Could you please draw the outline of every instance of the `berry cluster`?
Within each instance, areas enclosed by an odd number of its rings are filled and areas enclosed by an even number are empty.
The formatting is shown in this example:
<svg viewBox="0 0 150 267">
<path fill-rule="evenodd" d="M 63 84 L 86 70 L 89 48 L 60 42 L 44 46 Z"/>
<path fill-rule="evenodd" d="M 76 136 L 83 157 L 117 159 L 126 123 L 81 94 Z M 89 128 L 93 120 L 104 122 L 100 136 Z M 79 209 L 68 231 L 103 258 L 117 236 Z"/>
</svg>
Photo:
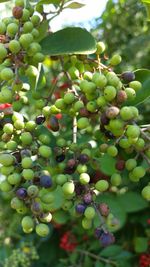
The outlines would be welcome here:
<svg viewBox="0 0 150 267">
<path fill-rule="evenodd" d="M 150 137 L 148 128 L 142 128 L 137 124 L 139 113 L 136 107 L 129 105 L 130 101 L 136 97 L 136 93 L 142 86 L 140 82 L 135 80 L 134 72 L 125 72 L 121 75 L 114 72 L 113 67 L 121 62 L 121 56 L 115 55 L 103 65 L 99 59 L 105 49 L 104 44 L 99 41 L 95 55 L 97 59 L 93 60 L 86 56 L 74 56 L 58 57 L 62 69 L 61 74 L 53 83 L 53 90 L 49 90 L 48 78 L 43 89 L 35 91 L 32 85 L 33 80 L 38 72 L 38 63 L 44 60 L 40 44 L 36 41 L 39 35 L 38 28 L 41 20 L 39 16 L 34 14 L 34 10 L 30 6 L 29 10 L 25 8 L 22 0 L 16 0 L 16 5 L 13 9 L 13 18 L 3 19 L 0 25 L 0 32 L 3 36 L 0 46 L 0 79 L 1 85 L 0 102 L 12 104 L 11 112 L 1 112 L 0 121 L 0 134 L 1 138 L 0 147 L 0 171 L 3 176 L 0 187 L 3 192 L 10 193 L 11 198 L 11 207 L 18 213 L 23 214 L 21 225 L 25 233 L 31 233 L 34 229 L 39 236 L 44 237 L 48 235 L 50 230 L 49 223 L 65 223 L 69 215 L 75 218 L 80 217 L 83 228 L 88 230 L 92 228 L 96 229 L 96 235 L 102 246 L 106 246 L 114 242 L 114 237 L 109 230 L 109 224 L 117 224 L 106 203 L 97 203 L 97 196 L 113 189 L 124 186 L 124 177 L 126 176 L 128 182 L 138 182 L 146 175 L 150 161 L 150 150 L 148 142 Z M 100 160 L 105 158 L 114 161 L 114 171 L 110 176 L 102 172 Z M 150 200 L 150 186 L 149 184 L 142 189 L 142 194 L 145 199 Z M 56 93 L 62 86 L 64 90 L 60 94 L 53 93 L 56 86 Z M 88 137 L 88 142 L 83 138 Z"/>
<path fill-rule="evenodd" d="M 11 265 L 15 267 L 30 267 L 33 262 L 39 259 L 36 248 L 31 244 L 23 243 L 20 248 L 18 248 L 13 250 L 11 255 L 4 261 L 4 267 L 7 267 Z"/>
<path fill-rule="evenodd" d="M 139 264 L 140 267 L 149 267 L 150 265 L 150 254 L 146 254 L 146 252 L 144 255 L 144 253 L 140 255 Z"/>
<path fill-rule="evenodd" d="M 73 252 L 75 249 L 77 245 L 77 241 L 76 240 L 75 235 L 74 235 L 70 232 L 68 231 L 64 233 L 60 240 L 60 248 L 61 248 L 66 251 L 69 252 Z"/>
</svg>

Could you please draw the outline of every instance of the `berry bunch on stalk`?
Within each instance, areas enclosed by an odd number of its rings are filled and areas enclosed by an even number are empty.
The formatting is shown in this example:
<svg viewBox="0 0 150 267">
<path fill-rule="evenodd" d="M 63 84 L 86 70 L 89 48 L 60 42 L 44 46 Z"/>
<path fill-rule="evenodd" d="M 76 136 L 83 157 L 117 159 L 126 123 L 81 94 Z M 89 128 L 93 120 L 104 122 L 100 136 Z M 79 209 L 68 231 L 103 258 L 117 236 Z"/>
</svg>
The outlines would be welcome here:
<svg viewBox="0 0 150 267">
<path fill-rule="evenodd" d="M 16 4 L 12 11 L 13 17 L 3 19 L 0 23 L 0 32 L 1 36 L 0 47 L 0 104 L 10 103 L 8 114 L 5 110 L 0 113 L 0 134 L 1 138 L 0 145 L 0 172 L 3 176 L 0 185 L 0 189 L 5 193 L 10 194 L 11 200 L 10 206 L 18 213 L 22 214 L 21 225 L 25 233 L 31 233 L 34 229 L 39 236 L 46 237 L 50 231 L 50 224 L 67 221 L 69 215 L 78 220 L 86 230 L 92 229 L 103 247 L 112 244 L 115 239 L 109 228 L 109 224 L 117 223 L 106 203 L 98 203 L 98 196 L 116 188 L 122 189 L 131 182 L 137 183 L 146 176 L 150 162 L 150 136 L 148 127 L 142 128 L 137 124 L 139 113 L 136 107 L 128 104 L 136 97 L 136 92 L 142 89 L 142 84 L 136 80 L 134 72 L 125 72 L 121 74 L 116 74 L 113 68 L 121 62 L 121 56 L 115 55 L 110 59 L 105 61 L 103 54 L 106 46 L 101 42 L 97 43 L 97 49 L 93 58 L 88 56 L 60 56 L 56 58 L 60 65 L 60 72 L 50 88 L 48 77 L 43 88 L 35 91 L 32 85 L 33 77 L 37 77 L 39 65 L 45 66 L 45 57 L 42 53 L 41 46 L 38 41 L 40 24 L 44 17 L 43 13 L 35 16 L 33 7 L 24 8 L 24 1 L 16 0 Z M 113 161 L 114 171 L 110 176 L 102 172 L 101 159 L 108 159 Z M 142 194 L 145 199 L 150 200 L 150 185 L 148 184 L 142 189 Z M 58 94 L 60 87 L 64 89 Z M 104 64 L 100 63 L 102 58 Z"/>
</svg>

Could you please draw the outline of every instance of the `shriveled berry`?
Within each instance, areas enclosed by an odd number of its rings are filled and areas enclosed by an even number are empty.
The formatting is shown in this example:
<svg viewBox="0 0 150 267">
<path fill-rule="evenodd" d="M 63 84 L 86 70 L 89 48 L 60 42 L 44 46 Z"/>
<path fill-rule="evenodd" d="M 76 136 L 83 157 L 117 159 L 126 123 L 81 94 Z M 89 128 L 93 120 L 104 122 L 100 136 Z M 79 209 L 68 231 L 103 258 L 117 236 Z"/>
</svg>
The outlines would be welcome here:
<svg viewBox="0 0 150 267">
<path fill-rule="evenodd" d="M 15 6 L 12 11 L 13 16 L 17 19 L 20 19 L 22 17 L 23 13 L 23 8 L 20 6 Z"/>
</svg>

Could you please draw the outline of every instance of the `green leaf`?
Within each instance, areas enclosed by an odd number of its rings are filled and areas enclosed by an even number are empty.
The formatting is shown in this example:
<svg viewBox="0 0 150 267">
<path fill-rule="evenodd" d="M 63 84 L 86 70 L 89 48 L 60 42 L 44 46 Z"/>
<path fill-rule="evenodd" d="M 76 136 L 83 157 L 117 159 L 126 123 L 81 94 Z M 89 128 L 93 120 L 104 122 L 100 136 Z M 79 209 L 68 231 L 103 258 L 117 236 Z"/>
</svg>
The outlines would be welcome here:
<svg viewBox="0 0 150 267">
<path fill-rule="evenodd" d="M 36 79 L 35 90 L 37 91 L 43 88 L 46 84 L 46 79 L 44 71 L 43 65 L 39 64 L 39 69 L 38 67 L 39 71 L 39 75 L 37 75 Z"/>
<path fill-rule="evenodd" d="M 98 261 L 97 262 L 96 260 L 95 265 L 94 267 L 104 267 L 104 264 L 102 262 Z"/>
<path fill-rule="evenodd" d="M 115 257 L 115 259 L 120 260 L 128 260 L 132 258 L 133 256 L 133 254 L 131 252 L 127 251 L 123 251 Z"/>
<path fill-rule="evenodd" d="M 41 0 L 41 2 L 40 0 L 38 4 L 42 5 L 41 4 L 43 5 L 44 4 L 57 4 L 61 3 L 61 0 Z"/>
<path fill-rule="evenodd" d="M 65 212 L 67 211 L 59 210 L 53 213 L 53 221 L 58 224 L 64 224 L 68 221 L 69 217 L 69 216 L 70 215 Z"/>
<path fill-rule="evenodd" d="M 49 204 L 42 203 L 44 209 L 48 211 L 52 212 L 56 211 L 61 208 L 65 200 L 64 198 L 64 194 L 63 194 L 61 186 L 57 186 L 57 188 L 51 193 L 54 195 L 54 199 L 55 201 Z M 63 220 L 61 221 L 66 220 L 66 216 L 64 215 L 63 214 L 62 219 Z M 68 220 L 68 216 L 66 212 L 67 218 Z M 61 219 L 61 218 L 59 219 L 60 221 Z M 60 222 L 62 223 L 63 223 L 63 222 Z"/>
<path fill-rule="evenodd" d="M 147 251 L 148 247 L 148 238 L 144 237 L 136 237 L 134 241 L 134 248 L 136 253 L 141 253 Z"/>
<path fill-rule="evenodd" d="M 141 195 L 135 192 L 128 192 L 122 195 L 118 196 L 118 200 L 119 202 L 123 207 L 123 208 L 125 211 L 130 213 L 131 212 L 136 212 L 144 209 L 148 207 L 148 202 L 143 199 Z M 130 203 L 128 206 L 127 203 Z"/>
<path fill-rule="evenodd" d="M 51 34 L 43 39 L 41 43 L 42 48 L 42 52 L 47 55 L 56 56 L 54 55 L 74 54 L 90 54 L 95 52 L 96 50 L 96 42 L 92 35 L 86 30 L 78 27 L 69 27 Z"/>
<path fill-rule="evenodd" d="M 149 3 L 150 5 L 150 0 L 140 0 L 144 3 Z"/>
<path fill-rule="evenodd" d="M 118 245 L 112 245 L 110 246 L 109 246 L 105 248 L 101 251 L 100 256 L 105 257 L 111 258 L 116 256 L 122 252 L 122 247 Z"/>
<path fill-rule="evenodd" d="M 65 8 L 68 8 L 75 9 L 81 8 L 86 5 L 81 3 L 75 2 L 72 3 L 68 4 L 70 5 L 65 6 Z"/>
<path fill-rule="evenodd" d="M 103 173 L 107 175 L 111 175 L 116 172 L 115 163 L 116 165 L 116 159 L 115 159 L 112 157 L 106 154 L 105 154 L 99 159 L 95 159 L 99 161 L 100 165 L 100 169 Z"/>
<path fill-rule="evenodd" d="M 135 72 L 136 80 L 140 81 L 142 83 L 142 87 L 136 94 L 136 96 L 134 100 L 125 102 L 125 105 L 138 105 L 143 102 L 150 97 L 150 70 L 146 69 L 140 69 L 136 71 Z"/>
</svg>

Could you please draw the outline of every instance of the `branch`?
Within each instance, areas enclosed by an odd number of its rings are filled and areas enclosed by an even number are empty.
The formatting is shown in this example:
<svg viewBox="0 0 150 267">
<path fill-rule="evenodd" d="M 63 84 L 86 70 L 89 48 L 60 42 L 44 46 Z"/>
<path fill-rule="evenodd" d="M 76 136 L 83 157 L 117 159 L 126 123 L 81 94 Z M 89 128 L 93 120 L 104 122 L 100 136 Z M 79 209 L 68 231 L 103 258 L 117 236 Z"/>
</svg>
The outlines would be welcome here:
<svg viewBox="0 0 150 267">
<path fill-rule="evenodd" d="M 90 252 L 84 250 L 78 249 L 75 250 L 80 253 L 88 256 L 94 259 L 105 263 L 110 264 L 114 266 L 117 266 L 117 263 L 114 261 L 101 257 L 94 254 Z"/>
</svg>

